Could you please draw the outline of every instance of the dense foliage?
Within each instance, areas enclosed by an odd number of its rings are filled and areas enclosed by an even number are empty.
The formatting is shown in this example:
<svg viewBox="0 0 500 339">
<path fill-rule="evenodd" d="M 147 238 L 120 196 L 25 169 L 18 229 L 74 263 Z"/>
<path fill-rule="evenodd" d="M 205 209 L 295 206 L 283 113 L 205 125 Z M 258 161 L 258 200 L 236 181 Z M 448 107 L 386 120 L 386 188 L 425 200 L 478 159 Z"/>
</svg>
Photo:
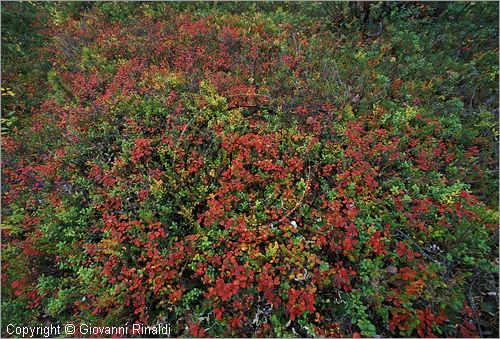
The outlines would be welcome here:
<svg viewBox="0 0 500 339">
<path fill-rule="evenodd" d="M 498 3 L 216 3 L 2 3 L 2 335 L 7 324 L 88 323 L 97 326 L 168 322 L 174 336 L 483 336 L 498 336 L 498 105 Z"/>
</svg>

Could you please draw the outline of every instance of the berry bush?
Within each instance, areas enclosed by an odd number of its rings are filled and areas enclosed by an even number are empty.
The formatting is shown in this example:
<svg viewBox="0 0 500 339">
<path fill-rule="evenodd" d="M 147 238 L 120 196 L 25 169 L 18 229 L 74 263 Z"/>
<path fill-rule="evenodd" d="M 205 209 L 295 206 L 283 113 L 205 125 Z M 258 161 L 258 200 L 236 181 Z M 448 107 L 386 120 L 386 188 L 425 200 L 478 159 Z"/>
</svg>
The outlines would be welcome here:
<svg viewBox="0 0 500 339">
<path fill-rule="evenodd" d="M 8 336 L 5 325 L 86 323 L 98 326 L 169 323 L 173 336 L 210 337 L 413 337 L 497 337 L 498 326 L 498 2 L 408 3 L 162 3 L 74 3 L 2 2 L 2 335 Z"/>
</svg>

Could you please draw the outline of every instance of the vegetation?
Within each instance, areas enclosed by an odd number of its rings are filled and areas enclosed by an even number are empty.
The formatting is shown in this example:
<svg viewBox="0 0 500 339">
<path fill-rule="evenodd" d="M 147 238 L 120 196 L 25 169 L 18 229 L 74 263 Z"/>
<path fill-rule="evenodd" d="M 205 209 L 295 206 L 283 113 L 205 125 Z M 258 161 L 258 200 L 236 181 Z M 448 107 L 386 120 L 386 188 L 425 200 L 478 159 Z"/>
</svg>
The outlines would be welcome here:
<svg viewBox="0 0 500 339">
<path fill-rule="evenodd" d="M 239 3 L 2 2 L 2 335 L 7 337 L 6 324 L 27 325 L 81 323 L 103 326 L 169 323 L 173 336 L 278 337 L 376 337 L 452 337 L 498 337 L 498 2 L 402 3 L 385 2 Z"/>
</svg>

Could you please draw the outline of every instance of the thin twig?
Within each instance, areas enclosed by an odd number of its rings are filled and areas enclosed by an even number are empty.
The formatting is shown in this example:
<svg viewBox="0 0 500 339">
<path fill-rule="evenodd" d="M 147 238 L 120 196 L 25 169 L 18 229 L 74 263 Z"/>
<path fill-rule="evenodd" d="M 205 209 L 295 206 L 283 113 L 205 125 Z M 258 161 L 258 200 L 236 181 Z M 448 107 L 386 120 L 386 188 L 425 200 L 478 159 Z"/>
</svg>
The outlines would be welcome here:
<svg viewBox="0 0 500 339">
<path fill-rule="evenodd" d="M 379 26 L 379 31 L 377 33 L 373 34 L 367 34 L 368 37 L 377 37 L 381 35 L 383 29 L 383 25 L 382 21 L 380 21 Z"/>
<path fill-rule="evenodd" d="M 334 58 L 333 61 L 335 67 L 335 70 L 337 74 L 338 80 L 341 86 L 344 87 L 344 85 L 341 79 L 340 74 L 338 70 L 338 67 L 336 62 Z"/>
<path fill-rule="evenodd" d="M 267 226 L 269 227 L 273 227 L 275 223 L 280 223 L 286 220 L 296 209 L 300 207 L 306 194 L 309 189 L 309 185 L 311 177 L 310 176 L 311 169 L 309 165 L 308 170 L 306 185 L 304 192 L 299 200 L 293 208 L 284 216 L 278 220 L 276 220 L 272 222 Z"/>
<path fill-rule="evenodd" d="M 403 236 L 414 244 L 422 255 L 423 255 L 435 263 L 439 264 L 441 263 L 430 256 L 412 239 L 406 234 L 400 230 L 396 228 L 396 232 L 397 231 Z"/>
</svg>

